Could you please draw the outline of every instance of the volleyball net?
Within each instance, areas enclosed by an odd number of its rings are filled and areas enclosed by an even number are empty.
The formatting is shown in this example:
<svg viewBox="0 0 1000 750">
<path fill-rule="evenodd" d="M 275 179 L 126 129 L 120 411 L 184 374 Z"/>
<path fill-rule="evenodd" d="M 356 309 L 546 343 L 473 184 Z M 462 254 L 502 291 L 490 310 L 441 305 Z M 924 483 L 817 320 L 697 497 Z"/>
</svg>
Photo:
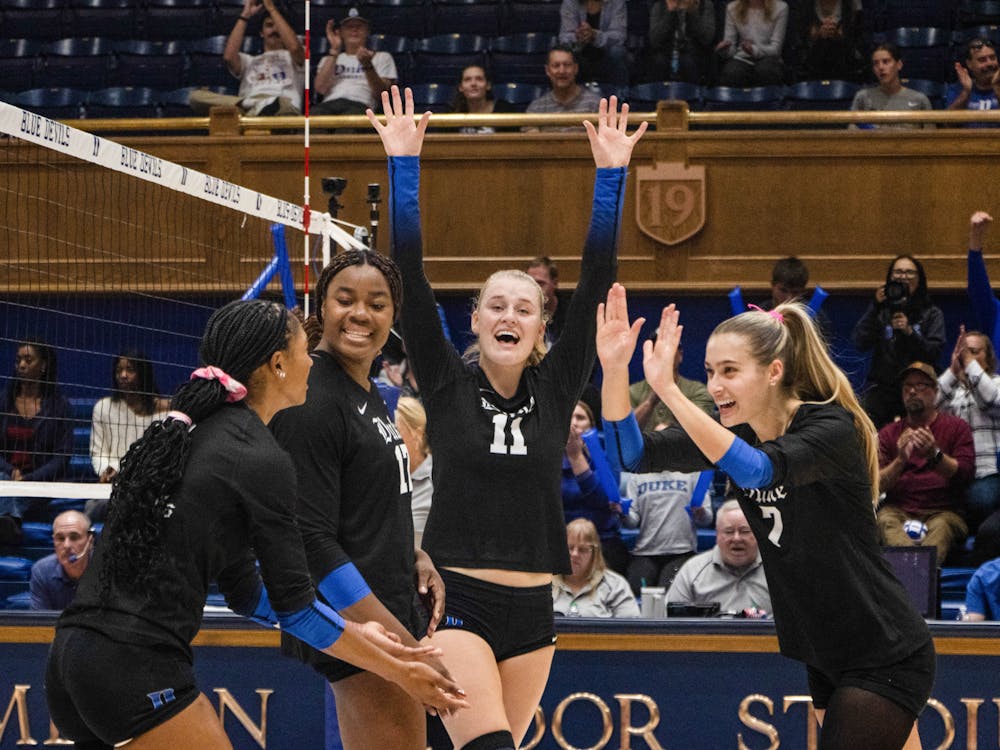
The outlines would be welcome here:
<svg viewBox="0 0 1000 750">
<path fill-rule="evenodd" d="M 122 355 L 139 361 L 139 389 L 156 408 L 158 396 L 168 397 L 198 363 L 198 344 L 208 315 L 221 304 L 242 297 L 268 296 L 291 306 L 307 307 L 309 267 L 322 265 L 331 244 L 361 248 L 365 244 L 322 213 L 305 211 L 299 203 L 242 186 L 76 128 L 0 102 L 0 351 L 3 357 L 0 378 L 0 495 L 44 496 L 47 490 L 4 480 L 16 475 L 30 480 L 92 482 L 91 497 L 106 496 L 106 487 L 96 486 L 95 461 L 91 460 L 93 406 L 116 390 L 126 396 L 117 371 Z M 51 497 L 71 497 L 67 487 L 53 486 Z M 56 393 L 53 406 L 36 398 L 43 391 Z M 123 454 L 123 446 L 111 446 L 112 453 Z"/>
</svg>

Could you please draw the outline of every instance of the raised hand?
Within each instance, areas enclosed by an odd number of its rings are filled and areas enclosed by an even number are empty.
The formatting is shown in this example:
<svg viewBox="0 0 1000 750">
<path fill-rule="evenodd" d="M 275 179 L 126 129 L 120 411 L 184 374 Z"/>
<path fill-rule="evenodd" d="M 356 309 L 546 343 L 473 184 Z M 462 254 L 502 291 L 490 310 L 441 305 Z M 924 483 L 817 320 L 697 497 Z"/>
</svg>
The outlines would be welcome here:
<svg viewBox="0 0 1000 750">
<path fill-rule="evenodd" d="M 595 163 L 598 168 L 628 166 L 633 148 L 647 128 L 647 123 L 643 121 L 630 137 L 627 132 L 629 106 L 626 102 L 622 104 L 620 115 L 617 110 L 618 101 L 616 96 L 611 96 L 610 101 L 602 98 L 600 102 L 597 128 L 590 121 L 583 121 L 589 138 Z"/>
<path fill-rule="evenodd" d="M 970 231 L 969 248 L 973 250 L 980 250 L 983 248 L 984 240 L 986 234 L 993 221 L 991 215 L 984 211 L 976 211 L 970 218 Z"/>
<path fill-rule="evenodd" d="M 958 82 L 963 90 L 966 92 L 970 92 L 972 88 L 972 78 L 967 68 L 960 62 L 955 62 L 954 66 Z"/>
<path fill-rule="evenodd" d="M 423 114 L 418 122 L 414 122 L 414 105 L 412 92 L 409 88 L 405 88 L 405 107 L 398 86 L 393 85 L 390 91 L 382 91 L 382 102 L 386 123 L 382 123 L 370 108 L 366 110 L 366 116 L 378 133 L 388 156 L 416 156 L 420 154 L 424 137 L 431 113 L 428 111 Z"/>
<path fill-rule="evenodd" d="M 674 304 L 670 304 L 663 310 L 655 341 L 645 341 L 643 349 L 644 357 L 643 362 L 644 372 L 648 383 L 658 394 L 663 394 L 668 386 L 674 382 L 674 365 L 680 344 L 683 326 L 679 324 L 679 313 Z"/>
<path fill-rule="evenodd" d="M 614 283 L 608 293 L 607 302 L 599 304 L 597 315 L 597 328 L 596 341 L 597 351 L 602 367 L 606 371 L 618 368 L 627 368 L 635 349 L 640 329 L 645 322 L 645 318 L 639 318 L 630 325 L 628 320 L 627 297 L 625 288 L 620 283 Z"/>
<path fill-rule="evenodd" d="M 950 363 L 950 368 L 953 374 L 961 381 L 964 377 L 964 368 L 966 364 L 966 360 L 965 355 L 972 356 L 968 352 L 966 345 L 966 333 L 964 325 L 961 325 L 958 337 L 953 350 Z"/>
<path fill-rule="evenodd" d="M 341 34 L 334 20 L 330 19 L 326 24 L 325 31 L 329 46 L 329 53 L 332 55 L 338 55 L 342 48 L 342 39 Z"/>
</svg>

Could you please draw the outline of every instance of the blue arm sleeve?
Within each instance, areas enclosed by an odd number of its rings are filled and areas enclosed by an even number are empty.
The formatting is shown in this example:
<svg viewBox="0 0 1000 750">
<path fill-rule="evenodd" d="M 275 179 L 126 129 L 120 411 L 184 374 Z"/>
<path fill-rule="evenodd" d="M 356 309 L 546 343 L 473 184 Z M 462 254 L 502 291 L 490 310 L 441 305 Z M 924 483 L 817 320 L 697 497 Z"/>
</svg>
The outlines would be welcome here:
<svg viewBox="0 0 1000 750">
<path fill-rule="evenodd" d="M 342 610 L 354 604 L 372 592 L 354 564 L 349 562 L 342 565 L 330 572 L 318 585 L 318 589 L 330 606 L 337 610 Z"/>
<path fill-rule="evenodd" d="M 617 477 L 601 444 L 597 431 L 592 428 L 582 433 L 581 438 L 587 447 L 590 455 L 590 462 L 599 485 L 609 501 L 614 502 L 620 502 L 619 483 Z"/>
<path fill-rule="evenodd" d="M 623 419 L 615 422 L 603 420 L 605 439 L 607 446 L 606 455 L 612 470 L 619 473 L 623 471 L 634 471 L 643 457 L 644 445 L 641 431 L 636 420 L 633 412 Z"/>
<path fill-rule="evenodd" d="M 294 612 L 280 612 L 276 614 L 282 629 L 299 639 L 319 650 L 324 650 L 336 642 L 345 629 L 344 620 L 330 608 L 315 599 L 312 604 Z"/>
<path fill-rule="evenodd" d="M 744 488 L 755 488 L 766 487 L 771 483 L 773 475 L 773 467 L 771 461 L 764 452 L 753 447 L 737 436 L 728 450 L 717 462 L 718 467 L 731 477 L 736 484 Z"/>
<path fill-rule="evenodd" d="M 257 596 L 245 605 L 233 610 L 245 617 L 267 627 L 275 627 L 278 623 L 278 618 L 270 603 L 267 590 L 263 583 L 259 581 Z"/>
<path fill-rule="evenodd" d="M 991 287 L 982 251 L 974 251 L 970 249 L 968 253 L 968 268 L 967 289 L 970 302 L 982 331 L 991 335 L 993 341 L 997 341 L 997 326 L 1000 319 L 998 312 L 1000 305 Z"/>
</svg>

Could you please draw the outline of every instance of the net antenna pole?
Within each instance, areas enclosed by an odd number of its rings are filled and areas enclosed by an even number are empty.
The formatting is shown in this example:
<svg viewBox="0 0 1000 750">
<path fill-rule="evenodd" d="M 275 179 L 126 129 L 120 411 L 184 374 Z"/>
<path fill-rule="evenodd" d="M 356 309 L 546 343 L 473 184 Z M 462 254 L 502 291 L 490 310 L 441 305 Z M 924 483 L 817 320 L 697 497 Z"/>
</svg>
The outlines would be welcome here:
<svg viewBox="0 0 1000 750">
<path fill-rule="evenodd" d="M 304 252 L 303 279 L 304 279 L 303 310 L 304 316 L 308 317 L 310 313 L 309 278 L 310 260 L 310 144 L 311 54 L 311 5 L 310 0 L 304 0 L 304 16 L 305 20 L 304 37 L 304 115 L 304 177 L 303 232 Z"/>
<path fill-rule="evenodd" d="M 296 304 L 296 298 L 294 282 L 285 236 L 284 225 L 275 223 L 270 226 L 275 250 L 271 260 L 254 282 L 243 295 L 242 300 L 257 299 L 277 273 L 279 277 L 284 295 L 284 303 L 290 311 Z"/>
</svg>

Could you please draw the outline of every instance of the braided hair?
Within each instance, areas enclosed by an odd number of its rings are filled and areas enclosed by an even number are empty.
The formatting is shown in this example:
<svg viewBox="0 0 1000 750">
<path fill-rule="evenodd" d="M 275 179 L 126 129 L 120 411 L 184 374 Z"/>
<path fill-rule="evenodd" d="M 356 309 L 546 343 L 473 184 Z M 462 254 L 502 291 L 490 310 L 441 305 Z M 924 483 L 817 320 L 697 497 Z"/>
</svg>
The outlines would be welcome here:
<svg viewBox="0 0 1000 750">
<path fill-rule="evenodd" d="M 393 305 L 393 318 L 395 322 L 401 310 L 403 289 L 401 273 L 395 262 L 387 256 L 369 249 L 360 250 L 350 249 L 335 255 L 330 262 L 322 271 L 316 286 L 316 295 L 319 301 L 316 312 L 318 323 L 323 324 L 323 307 L 328 289 L 333 279 L 342 271 L 351 266 L 371 265 L 382 273 L 388 284 Z"/>
<path fill-rule="evenodd" d="M 107 523 L 104 564 L 101 570 L 101 594 L 107 595 L 112 585 L 134 592 L 141 592 L 158 577 L 157 571 L 169 561 L 164 536 L 167 520 L 175 509 L 170 499 L 183 478 L 190 448 L 189 425 L 182 419 L 169 415 L 165 420 L 155 421 L 129 449 L 113 482 Z M 200 359 L 204 365 L 218 367 L 240 383 L 247 384 L 258 367 L 267 363 L 275 352 L 285 350 L 301 325 L 281 304 L 261 300 L 232 302 L 215 311 L 209 319 L 200 345 Z M 181 384 L 171 402 L 172 410 L 190 418 L 192 425 L 207 420 L 226 403 L 230 392 L 218 381 L 198 377 Z"/>
</svg>

